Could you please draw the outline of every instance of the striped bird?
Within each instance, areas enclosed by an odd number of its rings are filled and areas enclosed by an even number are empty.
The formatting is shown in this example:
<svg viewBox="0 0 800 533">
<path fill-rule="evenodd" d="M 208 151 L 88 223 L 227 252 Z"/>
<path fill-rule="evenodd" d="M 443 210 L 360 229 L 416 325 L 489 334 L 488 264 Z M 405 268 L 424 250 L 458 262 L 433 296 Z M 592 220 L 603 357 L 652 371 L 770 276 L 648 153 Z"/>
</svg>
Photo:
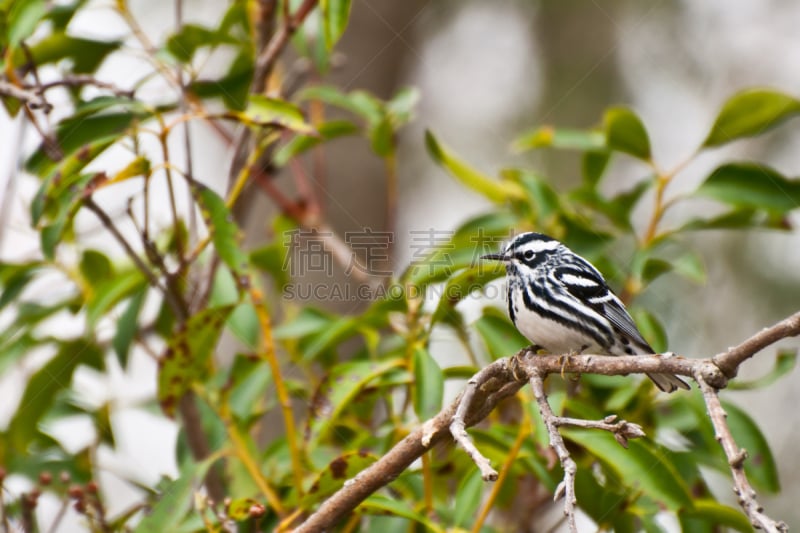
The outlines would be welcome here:
<svg viewBox="0 0 800 533">
<path fill-rule="evenodd" d="M 517 329 L 534 344 L 553 354 L 590 353 L 613 355 L 642 355 L 656 353 L 640 333 L 621 301 L 611 290 L 598 270 L 586 260 L 555 239 L 539 233 L 530 232 L 517 235 L 500 254 L 484 255 L 483 259 L 505 262 L 508 282 L 508 314 Z M 678 387 L 689 389 L 688 385 L 677 376 L 665 374 L 647 374 L 661 391 L 672 392 Z"/>
</svg>

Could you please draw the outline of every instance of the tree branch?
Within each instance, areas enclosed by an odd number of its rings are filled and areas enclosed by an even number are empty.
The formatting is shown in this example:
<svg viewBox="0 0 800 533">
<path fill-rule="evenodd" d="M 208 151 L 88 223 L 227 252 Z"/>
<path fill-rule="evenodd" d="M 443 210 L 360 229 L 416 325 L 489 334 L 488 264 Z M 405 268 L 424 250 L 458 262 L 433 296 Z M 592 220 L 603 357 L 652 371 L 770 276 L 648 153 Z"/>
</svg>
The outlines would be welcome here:
<svg viewBox="0 0 800 533">
<path fill-rule="evenodd" d="M 613 423 L 616 418 L 608 417 L 601 422 L 580 420 L 555 416 L 549 406 L 541 383 L 547 375 L 567 371 L 573 373 L 591 373 L 605 375 L 626 375 L 634 373 L 655 373 L 674 374 L 694 378 L 702 389 L 718 435 L 724 435 L 721 440 L 723 447 L 732 445 L 732 454 L 726 449 L 732 469 L 736 466 L 734 481 L 742 508 L 753 523 L 771 525 L 771 531 L 781 531 L 785 524 L 771 520 L 763 514 L 755 499 L 755 494 L 747 483 L 741 463 L 745 458 L 739 453 L 724 419 L 716 392 L 727 385 L 729 375 L 734 375 L 740 364 L 760 350 L 784 338 L 800 334 L 800 312 L 754 335 L 740 344 L 710 358 L 689 359 L 671 354 L 644 356 L 622 356 L 576 355 L 572 356 L 536 355 L 527 348 L 510 357 L 497 360 L 480 371 L 469 381 L 463 393 L 450 405 L 394 446 L 387 454 L 347 482 L 296 529 L 296 533 L 327 530 L 353 510 L 370 495 L 396 478 L 414 461 L 451 432 L 457 441 L 473 457 L 482 457 L 470 440 L 464 429 L 484 419 L 501 400 L 515 394 L 529 379 L 541 411 L 549 416 L 548 433 L 568 475 L 570 458 L 559 453 L 558 444 L 564 445 L 556 428 L 560 425 L 574 425 L 611 431 L 622 445 L 629 438 L 640 437 L 641 427 L 623 421 Z M 484 458 L 485 464 L 476 461 L 485 479 L 492 479 L 496 473 Z M 565 506 L 569 506 L 574 495 L 567 493 Z M 562 482 L 564 493 L 569 490 L 569 481 Z"/>
</svg>

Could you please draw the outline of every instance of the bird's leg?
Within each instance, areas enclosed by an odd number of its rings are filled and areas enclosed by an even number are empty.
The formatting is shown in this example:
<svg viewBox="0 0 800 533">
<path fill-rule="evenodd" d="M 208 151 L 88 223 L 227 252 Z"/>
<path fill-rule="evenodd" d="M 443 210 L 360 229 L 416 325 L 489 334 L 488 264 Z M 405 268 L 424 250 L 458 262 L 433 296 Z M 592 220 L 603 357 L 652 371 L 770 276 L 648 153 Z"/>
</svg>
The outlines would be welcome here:
<svg viewBox="0 0 800 533">
<path fill-rule="evenodd" d="M 561 369 L 560 374 L 562 379 L 566 379 L 565 377 L 565 373 L 570 362 L 572 356 L 579 355 L 589 347 L 589 345 L 584 345 L 578 350 L 570 350 L 567 354 L 563 354 L 559 357 L 559 361 L 561 365 Z"/>
<path fill-rule="evenodd" d="M 539 353 L 544 349 L 541 346 L 534 344 L 512 356 L 511 361 L 511 372 L 515 380 L 520 381 L 527 381 L 528 379 L 527 375 L 518 373 L 521 364 L 520 359 L 522 357 L 531 354 L 535 355 Z"/>
</svg>

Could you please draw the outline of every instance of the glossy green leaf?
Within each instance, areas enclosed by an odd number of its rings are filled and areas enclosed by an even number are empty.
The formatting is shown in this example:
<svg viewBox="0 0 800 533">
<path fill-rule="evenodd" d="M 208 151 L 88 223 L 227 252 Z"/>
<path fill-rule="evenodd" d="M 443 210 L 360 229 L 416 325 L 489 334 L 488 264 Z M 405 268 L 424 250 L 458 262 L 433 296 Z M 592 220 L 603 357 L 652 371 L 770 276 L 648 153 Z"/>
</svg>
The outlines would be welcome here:
<svg viewBox="0 0 800 533">
<path fill-rule="evenodd" d="M 103 363 L 103 352 L 97 345 L 84 339 L 63 343 L 57 353 L 53 357 L 31 376 L 27 383 L 19 405 L 7 428 L 6 433 L 10 445 L 20 453 L 24 453 L 38 431 L 38 425 L 61 391 L 70 386 L 75 369 L 82 364 L 101 370 Z"/>
<path fill-rule="evenodd" d="M 631 313 L 639 329 L 643 336 L 657 353 L 662 353 L 668 349 L 667 335 L 661 323 L 653 314 L 646 310 L 641 308 L 636 307 L 632 309 Z"/>
<path fill-rule="evenodd" d="M 800 113 L 800 101 L 786 94 L 770 89 L 748 89 L 738 93 L 726 101 L 708 135 L 704 142 L 702 147 L 709 147 L 718 146 L 740 138 L 758 135 L 765 132 L 786 120 Z"/>
<path fill-rule="evenodd" d="M 735 208 L 723 214 L 706 219 L 696 218 L 690 220 L 680 228 L 680 231 L 694 231 L 707 230 L 756 228 L 764 225 L 764 218 L 761 213 L 751 208 Z"/>
<path fill-rule="evenodd" d="M 343 120 L 336 120 L 321 124 L 317 128 L 318 135 L 297 135 L 276 151 L 273 160 L 276 165 L 280 166 L 284 166 L 293 158 L 298 156 L 312 148 L 318 145 L 340 137 L 355 134 L 359 129 L 351 122 Z"/>
<path fill-rule="evenodd" d="M 606 145 L 604 132 L 589 130 L 581 130 L 561 128 L 555 128 L 551 126 L 543 126 L 523 134 L 514 141 L 513 150 L 520 152 L 546 147 L 561 149 L 570 149 L 582 151 L 597 151 L 604 150 Z"/>
<path fill-rule="evenodd" d="M 714 527 L 714 531 L 718 530 L 718 526 L 725 526 L 733 528 L 738 531 L 748 533 L 754 531 L 747 516 L 742 511 L 710 499 L 695 499 L 693 509 L 684 510 L 680 514 L 682 521 L 684 517 L 704 520 Z"/>
<path fill-rule="evenodd" d="M 455 503 L 453 525 L 457 527 L 467 528 L 473 523 L 478 512 L 484 490 L 487 490 L 487 484 L 482 480 L 479 469 L 474 469 L 471 473 L 462 479 L 458 486 L 455 495 Z"/>
<path fill-rule="evenodd" d="M 249 258 L 240 248 L 241 231 L 235 221 L 233 215 L 226 205 L 224 200 L 211 189 L 197 182 L 193 190 L 195 199 L 198 203 L 209 231 L 216 251 L 222 261 L 234 274 L 238 286 L 246 286 L 250 282 L 243 277 L 247 276 L 249 268 Z"/>
<path fill-rule="evenodd" d="M 340 489 L 347 480 L 351 479 L 376 461 L 378 457 L 364 451 L 344 454 L 331 461 L 319 474 L 306 492 L 302 505 L 307 510 L 316 504 L 325 500 Z"/>
<path fill-rule="evenodd" d="M 372 150 L 380 157 L 386 157 L 392 154 L 395 148 L 394 143 L 394 132 L 393 125 L 389 117 L 385 116 L 370 129 L 369 134 Z"/>
<path fill-rule="evenodd" d="M 204 309 L 189 318 L 168 341 L 167 347 L 159 363 L 158 384 L 157 396 L 163 411 L 169 416 L 173 416 L 179 401 L 195 381 L 203 379 L 209 371 L 211 355 L 214 351 L 224 324 L 232 310 L 231 306 Z"/>
<path fill-rule="evenodd" d="M 310 307 L 304 307 L 297 316 L 282 324 L 274 328 L 273 333 L 273 337 L 278 340 L 295 339 L 301 338 L 319 332 L 328 327 L 334 321 L 333 317 L 327 315 L 322 312 Z"/>
<path fill-rule="evenodd" d="M 477 192 L 491 201 L 497 203 L 503 203 L 510 199 L 523 197 L 524 193 L 519 185 L 509 181 L 499 181 L 491 178 L 474 169 L 459 159 L 448 149 L 439 143 L 431 132 L 427 130 L 425 138 L 427 149 L 433 160 L 445 169 L 460 182 L 467 187 Z"/>
<path fill-rule="evenodd" d="M 249 126 L 277 126 L 304 134 L 316 134 L 314 128 L 306 122 L 302 112 L 297 106 L 285 100 L 259 95 L 250 95 L 246 108 L 241 112 L 229 112 L 238 119 Z"/>
<path fill-rule="evenodd" d="M 83 252 L 79 265 L 81 274 L 87 282 L 92 284 L 110 279 L 114 276 L 113 266 L 109 258 L 101 252 L 92 249 L 88 249 Z"/>
<path fill-rule="evenodd" d="M 681 256 L 671 263 L 674 271 L 689 280 L 699 284 L 704 284 L 707 279 L 707 275 L 704 263 L 702 258 L 698 253 L 690 252 Z"/>
<path fill-rule="evenodd" d="M 314 442 L 324 437 L 344 410 L 351 407 L 352 402 L 366 385 L 387 373 L 406 366 L 404 360 L 398 357 L 375 362 L 371 361 L 352 361 L 338 364 L 320 385 L 313 397 L 306 435 L 308 439 Z"/>
<path fill-rule="evenodd" d="M 644 160 L 651 160 L 651 154 L 650 142 L 646 129 L 638 116 L 630 109 L 623 107 L 614 107 L 607 110 L 604 116 L 604 129 L 607 145 L 609 149 L 626 153 L 634 157 Z"/>
<path fill-rule="evenodd" d="M 420 420 L 426 420 L 438 413 L 442 406 L 444 387 L 444 378 L 441 368 L 426 349 L 419 347 L 414 350 L 414 360 L 413 364 L 415 385 L 414 390 L 414 408 Z"/>
<path fill-rule="evenodd" d="M 112 342 L 113 348 L 122 369 L 127 369 L 128 357 L 130 347 L 135 337 L 138 330 L 138 323 L 139 315 L 143 306 L 147 293 L 145 288 L 131 297 L 125 309 L 117 322 L 116 329 Z"/>
<path fill-rule="evenodd" d="M 664 448 L 657 448 L 652 444 L 641 439 L 631 440 L 627 449 L 622 447 L 611 434 L 605 432 L 565 429 L 563 433 L 565 437 L 587 449 L 609 469 L 634 490 L 640 490 L 656 501 L 673 511 L 692 507 L 692 498 L 688 488 L 669 462 L 669 451 Z"/>
<path fill-rule="evenodd" d="M 563 208 L 559 194 L 547 180 L 539 174 L 530 171 L 518 169 L 507 169 L 502 172 L 502 176 L 507 179 L 521 185 L 526 194 L 527 199 L 539 224 L 543 226 L 547 225 L 557 218 L 562 213 Z"/>
<path fill-rule="evenodd" d="M 800 180 L 789 180 L 776 171 L 766 166 L 750 163 L 729 163 L 719 167 L 703 182 L 695 194 L 712 198 L 737 207 L 764 209 L 770 212 L 782 214 L 797 208 L 800 204 Z"/>
<path fill-rule="evenodd" d="M 723 401 L 723 407 L 727 414 L 728 425 L 738 446 L 748 451 L 748 458 L 744 464 L 746 475 L 757 490 L 775 494 L 780 491 L 779 477 L 776 463 L 767 441 L 757 424 L 746 412 L 729 402 Z"/>
<path fill-rule="evenodd" d="M 332 50 L 335 45 L 341 37 L 347 27 L 350 16 L 351 4 L 351 0 L 321 0 L 320 5 L 322 13 L 322 22 L 324 29 L 324 37 L 326 46 L 328 50 Z"/>
<path fill-rule="evenodd" d="M 503 313 L 493 308 L 485 308 L 483 316 L 474 323 L 474 327 L 481 337 L 487 348 L 492 359 L 493 360 L 513 355 L 523 348 L 528 346 L 532 343 L 523 337 L 510 321 Z"/>
<path fill-rule="evenodd" d="M 728 385 L 728 389 L 739 390 L 748 390 L 764 388 L 772 384 L 782 377 L 790 373 L 796 365 L 799 350 L 790 348 L 781 350 L 777 354 L 774 365 L 770 372 L 763 376 L 754 380 L 745 382 L 738 380 L 731 381 Z"/>
</svg>

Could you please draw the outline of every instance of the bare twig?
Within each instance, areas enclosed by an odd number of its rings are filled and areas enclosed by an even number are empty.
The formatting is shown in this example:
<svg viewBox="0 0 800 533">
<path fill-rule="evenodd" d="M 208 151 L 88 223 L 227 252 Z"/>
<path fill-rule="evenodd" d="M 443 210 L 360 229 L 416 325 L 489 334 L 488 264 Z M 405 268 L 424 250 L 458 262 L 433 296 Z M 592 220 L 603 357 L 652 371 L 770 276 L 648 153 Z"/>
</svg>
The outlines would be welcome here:
<svg viewBox="0 0 800 533">
<path fill-rule="evenodd" d="M 490 413 L 500 400 L 516 393 L 530 379 L 536 395 L 543 398 L 547 409 L 552 413 L 540 383 L 548 374 L 558 374 L 565 370 L 575 373 L 593 373 L 603 375 L 626 375 L 634 373 L 663 373 L 691 377 L 710 390 L 725 388 L 728 378 L 722 367 L 735 370 L 737 366 L 763 348 L 783 338 L 800 334 L 800 312 L 758 333 L 740 344 L 710 358 L 698 359 L 659 355 L 618 357 L 591 355 L 579 355 L 566 357 L 541 355 L 526 357 L 530 350 L 524 349 L 514 356 L 497 360 L 479 372 L 464 391 L 453 403 L 397 444 L 379 460 L 347 482 L 297 528 L 296 532 L 324 531 L 329 529 L 344 516 L 351 512 L 367 497 L 396 478 L 415 460 L 450 433 L 462 434 L 463 429 L 477 423 Z M 623 421 L 619 422 L 609 417 L 600 422 L 584 421 L 552 415 L 553 427 L 566 424 L 607 430 L 626 439 L 638 436 L 641 428 Z M 461 436 L 457 441 L 463 446 L 470 438 Z M 783 524 L 764 517 L 778 529 Z M 759 517 L 764 516 L 755 504 Z M 568 501 L 575 494 L 566 494 Z M 728 457 L 737 458 L 734 445 L 734 454 Z M 747 499 L 742 506 L 752 504 Z M 562 489 L 567 491 L 567 482 Z"/>
<path fill-rule="evenodd" d="M 284 18 L 284 22 L 281 24 L 257 59 L 254 75 L 254 84 L 261 84 L 262 89 L 264 84 L 280 54 L 283 50 L 294 33 L 300 26 L 308 15 L 318 4 L 318 0 L 305 0 L 293 15 L 287 14 Z"/>
<path fill-rule="evenodd" d="M 740 505 L 755 528 L 772 533 L 788 531 L 788 527 L 783 521 L 776 521 L 765 515 L 761 506 L 757 501 L 755 492 L 749 483 L 744 471 L 744 462 L 747 457 L 746 450 L 739 448 L 732 435 L 726 419 L 727 416 L 722 406 L 716 389 L 705 382 L 702 375 L 697 374 L 695 378 L 703 394 L 709 416 L 715 429 L 716 438 L 725 452 L 731 470 L 735 491 Z"/>
<path fill-rule="evenodd" d="M 50 105 L 39 91 L 23 88 L 4 80 L 0 79 L 0 96 L 10 97 L 20 101 L 22 104 L 26 105 L 32 109 L 39 109 L 48 110 Z"/>
<path fill-rule="evenodd" d="M 544 377 L 538 373 L 533 373 L 530 378 L 531 387 L 541 415 L 547 429 L 551 446 L 558 456 L 564 471 L 564 478 L 554 491 L 554 501 L 564 497 L 564 511 L 570 531 L 577 532 L 575 517 L 575 506 L 577 502 L 575 494 L 575 479 L 577 471 L 577 465 L 571 456 L 558 430 L 557 416 L 553 413 L 544 391 Z"/>
</svg>

